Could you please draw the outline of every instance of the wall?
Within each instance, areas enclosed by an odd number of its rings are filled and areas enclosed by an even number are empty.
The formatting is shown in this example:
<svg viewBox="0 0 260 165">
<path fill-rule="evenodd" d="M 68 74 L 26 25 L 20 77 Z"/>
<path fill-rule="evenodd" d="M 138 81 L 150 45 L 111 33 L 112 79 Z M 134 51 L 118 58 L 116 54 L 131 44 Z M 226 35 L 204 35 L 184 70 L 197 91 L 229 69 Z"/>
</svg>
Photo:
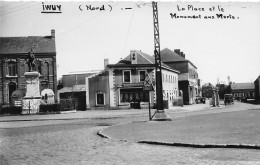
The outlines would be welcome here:
<svg viewBox="0 0 260 165">
<path fill-rule="evenodd" d="M 93 74 L 94 74 L 94 72 L 92 73 L 88 73 L 80 74 L 76 73 L 74 74 L 64 75 L 62 76 L 63 82 L 63 87 L 73 87 L 75 85 L 84 85 L 85 83 L 85 78 Z"/>
<path fill-rule="evenodd" d="M 86 89 L 86 93 L 88 90 L 89 94 L 90 95 L 86 95 L 90 98 L 86 98 L 89 99 L 89 105 L 86 106 L 92 108 L 93 107 L 97 106 L 96 103 L 96 93 L 100 92 L 105 94 L 105 105 L 100 105 L 98 106 L 109 107 L 110 102 L 109 95 L 110 95 L 109 90 L 109 79 L 108 75 L 109 75 L 108 71 L 104 71 L 104 72 L 100 74 L 90 78 L 88 79 L 87 77 L 88 85 L 88 89 Z"/>
<path fill-rule="evenodd" d="M 173 69 L 178 71 L 181 73 L 179 74 L 184 73 L 188 73 L 188 61 L 180 61 L 176 62 L 163 62 Z"/>
<path fill-rule="evenodd" d="M 164 100 L 168 100 L 170 103 L 173 99 L 177 99 L 178 97 L 178 75 L 177 73 L 166 70 L 163 69 L 162 72 L 163 92 L 164 90 Z M 171 103 L 170 105 L 172 105 Z"/>
<path fill-rule="evenodd" d="M 189 85 L 189 81 L 180 81 L 178 82 L 179 90 L 182 90 L 183 94 L 183 102 L 185 105 L 189 105 L 190 92 Z"/>
<path fill-rule="evenodd" d="M 188 63 L 188 67 L 189 79 L 198 79 L 198 75 L 197 70 L 191 63 Z"/>
<path fill-rule="evenodd" d="M 63 75 L 62 78 L 63 83 L 63 87 L 71 87 L 75 85 L 76 83 L 76 75 Z"/>
</svg>

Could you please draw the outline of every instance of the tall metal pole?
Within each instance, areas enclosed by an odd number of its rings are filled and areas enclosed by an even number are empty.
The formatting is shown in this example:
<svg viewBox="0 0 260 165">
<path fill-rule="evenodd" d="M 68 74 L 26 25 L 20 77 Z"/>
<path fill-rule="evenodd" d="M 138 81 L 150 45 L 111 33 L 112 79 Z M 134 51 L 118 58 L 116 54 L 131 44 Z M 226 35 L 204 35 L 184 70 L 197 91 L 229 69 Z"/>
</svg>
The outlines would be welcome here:
<svg viewBox="0 0 260 165">
<path fill-rule="evenodd" d="M 152 2 L 153 12 L 154 33 L 154 50 L 155 60 L 156 78 L 156 90 L 157 110 L 155 115 L 154 116 L 153 120 L 158 121 L 172 120 L 165 114 L 164 110 L 163 99 L 162 76 L 161 64 L 160 47 L 160 43 L 159 32 L 159 28 L 158 13 L 157 2 Z"/>
<path fill-rule="evenodd" d="M 161 65 L 160 48 L 160 44 L 159 29 L 158 12 L 157 6 L 157 2 L 152 2 L 153 10 L 153 14 L 154 32 L 154 52 L 155 58 L 156 76 L 156 90 L 157 106 L 157 110 L 162 110 L 164 109 L 163 104 L 163 98 L 162 81 L 162 76 Z"/>
</svg>

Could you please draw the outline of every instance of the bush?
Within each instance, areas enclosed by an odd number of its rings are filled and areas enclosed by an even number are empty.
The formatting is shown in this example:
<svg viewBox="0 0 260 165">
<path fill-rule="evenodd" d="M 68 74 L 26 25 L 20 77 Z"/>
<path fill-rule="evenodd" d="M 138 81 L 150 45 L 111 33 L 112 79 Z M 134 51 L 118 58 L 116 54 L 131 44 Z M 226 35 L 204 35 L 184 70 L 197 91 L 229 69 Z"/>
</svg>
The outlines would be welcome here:
<svg viewBox="0 0 260 165">
<path fill-rule="evenodd" d="M 40 107 L 39 113 L 40 111 L 40 113 L 51 112 L 60 112 L 61 110 L 61 105 L 59 104 L 41 104 Z"/>
<path fill-rule="evenodd" d="M 6 114 L 21 114 L 22 112 L 22 107 L 12 106 L 0 106 L 0 114 L 3 114 L 1 115 Z"/>
</svg>

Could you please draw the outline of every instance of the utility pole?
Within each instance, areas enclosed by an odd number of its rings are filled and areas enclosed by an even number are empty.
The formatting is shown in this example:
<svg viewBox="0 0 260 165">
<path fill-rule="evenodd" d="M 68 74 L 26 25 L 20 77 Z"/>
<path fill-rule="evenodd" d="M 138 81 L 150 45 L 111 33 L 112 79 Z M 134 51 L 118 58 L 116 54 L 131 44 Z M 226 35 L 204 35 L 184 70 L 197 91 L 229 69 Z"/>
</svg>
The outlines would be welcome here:
<svg viewBox="0 0 260 165">
<path fill-rule="evenodd" d="M 156 121 L 160 121 L 171 120 L 166 114 L 164 110 L 163 99 L 162 77 L 161 63 L 160 48 L 159 27 L 158 14 L 157 2 L 152 2 L 153 11 L 153 15 L 154 33 L 154 53 L 155 57 L 156 83 L 156 98 L 157 110 L 152 120 Z"/>
</svg>

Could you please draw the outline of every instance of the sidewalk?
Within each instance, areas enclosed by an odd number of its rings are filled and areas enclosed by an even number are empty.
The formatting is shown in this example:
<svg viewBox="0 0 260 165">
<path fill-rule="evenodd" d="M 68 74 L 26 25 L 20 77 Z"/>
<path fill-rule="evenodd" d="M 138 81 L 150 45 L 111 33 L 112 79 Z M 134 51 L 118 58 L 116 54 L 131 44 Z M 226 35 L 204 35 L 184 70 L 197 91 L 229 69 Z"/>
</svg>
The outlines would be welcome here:
<svg viewBox="0 0 260 165">
<path fill-rule="evenodd" d="M 33 121 L 54 120 L 70 120 L 83 119 L 104 118 L 125 117 L 129 117 L 135 115 L 148 115 L 148 109 L 129 109 L 127 110 L 94 110 L 78 111 L 74 113 L 58 114 L 41 114 L 21 115 L 0 116 L 0 122 L 4 122 L 23 121 Z M 193 105 L 185 105 L 182 107 L 179 106 L 175 107 L 170 107 L 169 109 L 165 110 L 168 113 L 172 113 L 187 112 L 204 110 L 208 108 L 213 108 L 208 105 L 210 104 L 195 104 Z M 152 109 L 151 111 L 153 112 L 156 110 Z"/>
<path fill-rule="evenodd" d="M 38 114 L 26 115 L 0 116 L 0 123 L 3 122 L 26 121 L 34 121 L 55 120 L 68 120 L 85 119 L 106 118 L 125 117 L 129 117 L 137 115 L 148 115 L 149 112 L 148 109 L 130 109 L 126 110 L 94 110 L 78 111 L 74 113 L 60 114 Z M 177 106 L 179 107 L 169 107 L 171 108 L 165 110 L 167 114 L 168 113 L 170 114 L 181 113 L 197 112 L 208 110 L 222 109 L 226 107 L 222 104 L 220 104 L 220 107 L 214 107 L 210 106 L 208 102 L 204 104 L 184 105 L 183 107 Z M 253 106 L 252 104 L 252 107 L 259 107 L 260 109 L 260 105 Z M 151 109 L 152 113 L 156 110 L 155 109 Z"/>
<path fill-rule="evenodd" d="M 1 116 L 0 118 L 0 122 L 22 121 L 34 121 L 53 120 L 69 120 L 84 119 L 103 118 L 107 118 L 120 117 L 130 115 L 140 114 L 147 113 L 146 110 L 87 110 L 85 111 L 78 111 L 74 113 L 58 114 L 35 114 L 27 115 Z"/>
</svg>

